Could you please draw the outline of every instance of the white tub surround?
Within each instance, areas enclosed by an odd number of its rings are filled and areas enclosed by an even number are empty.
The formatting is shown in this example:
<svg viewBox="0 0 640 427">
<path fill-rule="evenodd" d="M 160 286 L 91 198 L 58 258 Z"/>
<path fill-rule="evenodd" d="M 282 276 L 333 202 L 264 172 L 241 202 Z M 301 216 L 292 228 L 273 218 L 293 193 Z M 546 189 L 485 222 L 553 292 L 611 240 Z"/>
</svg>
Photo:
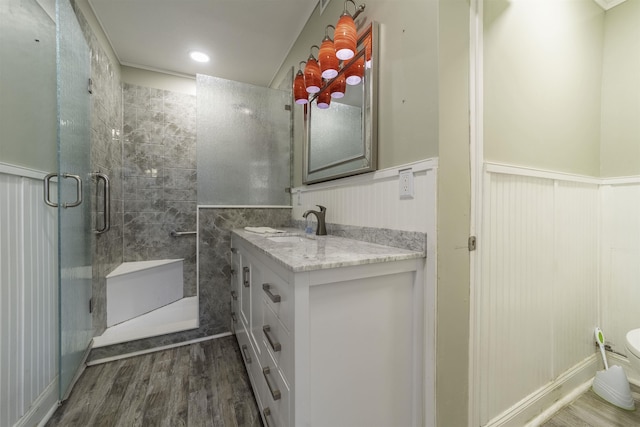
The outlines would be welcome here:
<svg viewBox="0 0 640 427">
<path fill-rule="evenodd" d="M 109 327 L 152 311 L 181 299 L 183 295 L 183 259 L 161 260 L 123 263 L 107 275 L 107 326 Z"/>
<path fill-rule="evenodd" d="M 232 323 L 254 391 L 265 424 L 283 426 L 350 426 L 393 425 L 416 426 L 423 424 L 424 286 L 423 275 L 425 259 L 424 253 L 411 251 L 331 236 L 262 236 L 235 229 L 232 236 Z"/>
<path fill-rule="evenodd" d="M 102 335 L 94 337 L 92 347 L 94 349 L 132 341 L 199 328 L 198 309 L 198 296 L 192 297 L 185 297 L 162 307 L 107 328 Z"/>
</svg>

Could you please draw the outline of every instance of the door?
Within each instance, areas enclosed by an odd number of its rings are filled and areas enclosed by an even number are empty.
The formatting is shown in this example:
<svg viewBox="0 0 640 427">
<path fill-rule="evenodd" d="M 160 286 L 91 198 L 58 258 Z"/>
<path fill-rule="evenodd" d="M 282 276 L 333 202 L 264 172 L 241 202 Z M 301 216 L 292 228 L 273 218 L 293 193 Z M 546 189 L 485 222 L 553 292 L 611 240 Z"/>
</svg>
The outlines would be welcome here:
<svg viewBox="0 0 640 427">
<path fill-rule="evenodd" d="M 90 310 L 92 275 L 92 239 L 90 201 L 91 176 L 90 171 L 90 103 L 89 93 L 90 63 L 90 53 L 74 12 L 68 0 L 56 0 L 57 41 L 58 145 L 58 171 L 59 293 L 59 384 L 60 400 L 64 400 L 82 363 L 92 337 L 92 322 Z"/>
</svg>

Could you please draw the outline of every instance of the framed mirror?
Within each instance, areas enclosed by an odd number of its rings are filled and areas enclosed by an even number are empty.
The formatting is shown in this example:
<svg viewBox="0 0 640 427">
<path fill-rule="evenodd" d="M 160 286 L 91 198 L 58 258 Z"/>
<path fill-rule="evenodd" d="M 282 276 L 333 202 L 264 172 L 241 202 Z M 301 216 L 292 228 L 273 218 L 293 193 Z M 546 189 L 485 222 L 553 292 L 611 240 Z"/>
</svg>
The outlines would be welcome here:
<svg viewBox="0 0 640 427">
<path fill-rule="evenodd" d="M 310 184 L 373 171 L 377 169 L 377 114 L 378 56 L 378 23 L 372 22 L 358 36 L 358 51 L 352 59 L 344 62 L 338 76 L 326 82 L 320 92 L 312 97 L 305 107 L 305 127 L 303 183 Z M 358 76 L 362 79 L 355 84 L 347 84 L 343 97 L 329 96 L 342 78 L 358 80 Z M 360 72 L 354 71 L 360 68 Z"/>
</svg>

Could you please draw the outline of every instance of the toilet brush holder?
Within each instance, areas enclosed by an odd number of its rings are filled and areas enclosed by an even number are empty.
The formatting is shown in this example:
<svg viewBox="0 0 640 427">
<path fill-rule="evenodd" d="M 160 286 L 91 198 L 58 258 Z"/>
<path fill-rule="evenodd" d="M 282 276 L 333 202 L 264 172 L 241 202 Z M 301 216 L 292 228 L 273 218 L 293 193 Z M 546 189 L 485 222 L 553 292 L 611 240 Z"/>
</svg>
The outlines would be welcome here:
<svg viewBox="0 0 640 427">
<path fill-rule="evenodd" d="M 592 387 L 593 391 L 599 396 L 608 402 L 625 410 L 634 410 L 635 406 L 630 387 L 627 377 L 623 369 L 619 366 L 615 365 L 607 369 L 597 372 L 594 379 Z"/>
</svg>

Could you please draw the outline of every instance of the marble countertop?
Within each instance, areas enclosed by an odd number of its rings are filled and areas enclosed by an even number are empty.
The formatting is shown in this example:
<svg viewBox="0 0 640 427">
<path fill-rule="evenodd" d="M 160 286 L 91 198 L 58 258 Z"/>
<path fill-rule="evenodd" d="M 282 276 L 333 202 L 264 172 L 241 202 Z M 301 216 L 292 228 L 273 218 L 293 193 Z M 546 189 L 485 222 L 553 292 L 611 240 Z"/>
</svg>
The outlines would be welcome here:
<svg viewBox="0 0 640 427">
<path fill-rule="evenodd" d="M 309 271 L 384 262 L 424 258 L 424 253 L 354 240 L 335 236 L 307 236 L 298 229 L 285 229 L 285 233 L 269 234 L 259 234 L 240 229 L 235 229 L 231 231 L 283 266 L 295 272 Z"/>
</svg>

